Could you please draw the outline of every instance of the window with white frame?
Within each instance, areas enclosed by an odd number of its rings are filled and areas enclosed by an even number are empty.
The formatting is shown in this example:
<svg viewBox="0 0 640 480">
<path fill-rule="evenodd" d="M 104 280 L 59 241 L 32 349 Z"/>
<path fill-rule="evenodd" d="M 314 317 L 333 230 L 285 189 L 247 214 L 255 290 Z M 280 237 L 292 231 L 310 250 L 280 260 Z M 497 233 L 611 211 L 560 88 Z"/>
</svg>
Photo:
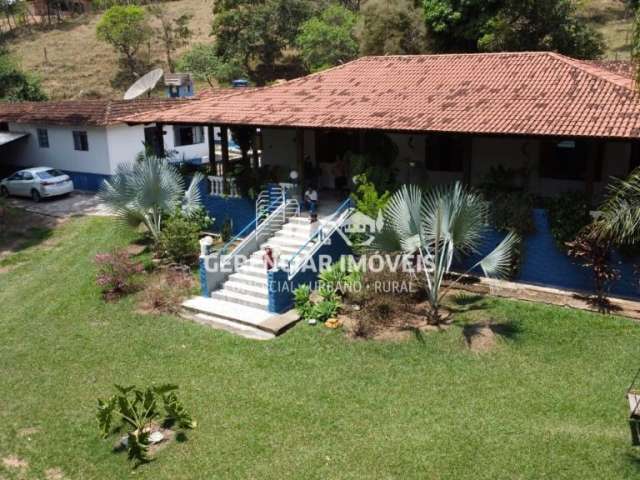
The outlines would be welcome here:
<svg viewBox="0 0 640 480">
<path fill-rule="evenodd" d="M 88 137 L 86 131 L 73 131 L 74 149 L 78 151 L 89 151 L 88 142 Z"/>
<path fill-rule="evenodd" d="M 48 148 L 50 147 L 48 134 L 48 130 L 44 128 L 38 128 L 37 130 L 37 134 L 38 144 L 40 148 Z"/>
<path fill-rule="evenodd" d="M 204 143 L 204 128 L 201 126 L 174 126 L 175 142 L 175 147 Z"/>
</svg>

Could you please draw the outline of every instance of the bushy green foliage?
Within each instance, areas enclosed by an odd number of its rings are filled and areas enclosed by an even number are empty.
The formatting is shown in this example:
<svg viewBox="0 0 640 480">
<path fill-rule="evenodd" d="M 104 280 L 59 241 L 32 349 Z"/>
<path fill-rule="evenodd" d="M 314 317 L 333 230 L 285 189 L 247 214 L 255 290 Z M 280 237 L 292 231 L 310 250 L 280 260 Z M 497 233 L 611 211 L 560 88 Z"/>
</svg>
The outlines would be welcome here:
<svg viewBox="0 0 640 480">
<path fill-rule="evenodd" d="M 303 320 L 307 320 L 311 318 L 311 314 L 313 310 L 313 305 L 310 299 L 311 291 L 309 285 L 303 284 L 298 287 L 294 292 L 294 302 L 295 308 L 300 316 Z"/>
<path fill-rule="evenodd" d="M 194 45 L 181 57 L 177 63 L 177 68 L 182 71 L 187 71 L 193 74 L 195 79 L 207 82 L 212 88 L 218 84 L 228 84 L 235 79 L 244 77 L 248 74 L 240 62 L 235 58 L 226 59 L 218 55 L 218 46 L 214 43 L 200 43 Z"/>
<path fill-rule="evenodd" d="M 110 8 L 105 12 L 96 27 L 97 38 L 110 44 L 121 57 L 122 66 L 126 68 L 132 77 L 146 72 L 140 71 L 142 63 L 138 55 L 140 48 L 146 44 L 151 37 L 153 32 L 150 26 L 148 16 L 144 8 L 134 5 L 122 6 L 118 5 Z"/>
<path fill-rule="evenodd" d="M 532 195 L 521 192 L 513 192 L 511 193 L 499 193 L 492 198 L 491 203 L 489 220 L 493 227 L 500 231 L 513 231 L 517 233 L 521 236 L 525 236 L 535 233 L 535 226 L 533 217 L 534 199 Z"/>
<path fill-rule="evenodd" d="M 21 101 L 40 101 L 47 100 L 47 96 L 42 89 L 40 79 L 32 75 L 21 70 L 18 64 L 14 58 L 0 46 L 0 100 Z"/>
<path fill-rule="evenodd" d="M 193 263 L 198 256 L 200 233 L 208 228 L 214 222 L 206 214 L 205 210 L 201 208 L 190 215 L 186 215 L 180 210 L 176 210 L 172 215 L 168 217 L 161 232 L 157 247 L 162 256 L 173 262 L 180 264 L 189 265 Z"/>
<path fill-rule="evenodd" d="M 317 71 L 344 63 L 356 57 L 358 53 L 358 45 L 353 33 L 356 20 L 355 14 L 348 9 L 338 4 L 332 4 L 318 16 L 314 16 L 302 25 L 296 43 L 300 50 L 300 54 L 307 69 L 311 71 Z"/>
<path fill-rule="evenodd" d="M 575 240 L 578 236 L 579 232 L 586 226 L 591 223 L 592 219 L 590 215 L 591 205 L 586 194 L 579 192 L 567 192 L 546 201 L 546 206 L 548 210 L 550 229 L 553 236 L 556 242 L 560 248 L 566 248 L 566 243 Z"/>
<path fill-rule="evenodd" d="M 263 84 L 277 78 L 269 74 L 277 62 L 281 61 L 285 49 L 295 46 L 295 40 L 301 25 L 313 15 L 312 3 L 306 0 L 217 0 L 213 8 L 214 17 L 211 34 L 216 38 L 216 53 L 225 63 L 241 64 L 253 82 Z"/>
<path fill-rule="evenodd" d="M 603 41 L 601 35 L 576 15 L 576 2 L 572 0 L 424 0 L 424 11 L 429 38 L 435 51 L 440 52 L 511 51 L 526 51 L 553 50 L 568 55 L 580 58 L 595 58 L 601 55 L 603 50 Z"/>
<path fill-rule="evenodd" d="M 380 193 L 373 182 L 369 181 L 366 174 L 356 175 L 356 190 L 351 196 L 357 210 L 373 219 L 377 218 L 380 211 L 385 208 L 391 196 L 390 192 L 385 190 L 384 192 Z"/>
<path fill-rule="evenodd" d="M 312 309 L 310 314 L 310 318 L 313 318 L 320 322 L 326 322 L 327 320 L 336 316 L 340 308 L 340 303 L 335 299 L 331 299 L 327 300 L 323 300 L 314 305 Z"/>
<path fill-rule="evenodd" d="M 116 422 L 120 421 L 122 427 L 128 431 L 128 437 L 127 446 L 129 459 L 144 462 L 149 460 L 148 452 L 150 443 L 149 438 L 153 422 L 165 423 L 170 422 L 183 429 L 196 428 L 196 423 L 180 401 L 176 393 L 179 387 L 176 385 L 167 384 L 158 386 L 150 386 L 143 390 L 132 386 L 123 387 L 115 384 L 117 393 L 105 400 L 97 399 L 97 418 L 100 431 L 104 439 L 112 433 Z M 164 415 L 160 409 L 161 405 L 164 410 Z"/>
<path fill-rule="evenodd" d="M 427 52 L 426 32 L 423 15 L 414 0 L 396 0 L 391 2 L 387 0 L 369 0 L 362 6 L 356 30 L 360 45 L 360 54 L 367 55 L 414 54 Z"/>
</svg>

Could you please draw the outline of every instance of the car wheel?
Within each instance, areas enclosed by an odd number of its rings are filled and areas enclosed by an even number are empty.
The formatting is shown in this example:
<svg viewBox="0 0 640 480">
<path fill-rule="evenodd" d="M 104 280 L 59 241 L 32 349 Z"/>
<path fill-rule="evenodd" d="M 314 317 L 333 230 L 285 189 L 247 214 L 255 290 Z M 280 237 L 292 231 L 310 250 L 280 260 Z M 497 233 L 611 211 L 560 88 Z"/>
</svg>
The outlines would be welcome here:
<svg viewBox="0 0 640 480">
<path fill-rule="evenodd" d="M 8 190 L 5 186 L 1 186 L 3 187 L 0 187 L 0 196 L 5 198 L 9 196 L 9 192 Z"/>
<path fill-rule="evenodd" d="M 31 192 L 31 197 L 34 202 L 39 202 L 41 198 L 41 196 L 39 192 L 37 190 L 33 189 Z"/>
</svg>

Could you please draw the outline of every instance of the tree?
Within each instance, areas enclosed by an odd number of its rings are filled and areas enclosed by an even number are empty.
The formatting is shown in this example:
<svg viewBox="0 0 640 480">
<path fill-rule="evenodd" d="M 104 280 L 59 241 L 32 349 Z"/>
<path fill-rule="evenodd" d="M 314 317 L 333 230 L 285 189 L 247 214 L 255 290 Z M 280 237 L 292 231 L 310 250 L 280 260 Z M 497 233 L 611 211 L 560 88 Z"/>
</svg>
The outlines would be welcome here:
<svg viewBox="0 0 640 480">
<path fill-rule="evenodd" d="M 145 10 L 141 7 L 133 5 L 126 6 L 113 6 L 106 11 L 96 27 L 97 38 L 111 44 L 121 57 L 123 65 L 131 77 L 135 78 L 143 73 L 142 68 L 143 63 L 138 56 L 139 50 L 152 37 L 152 30 L 149 24 L 148 17 Z"/>
<path fill-rule="evenodd" d="M 176 67 L 173 55 L 177 49 L 186 46 L 193 33 L 189 27 L 189 23 L 194 15 L 188 14 L 183 14 L 176 18 L 172 18 L 161 4 L 155 4 L 148 7 L 151 14 L 160 21 L 160 26 L 156 31 L 156 35 L 163 45 L 165 50 L 165 57 L 170 72 L 174 72 Z"/>
<path fill-rule="evenodd" d="M 213 88 L 217 83 L 229 84 L 233 79 L 241 78 L 247 75 L 247 73 L 241 64 L 233 59 L 227 61 L 222 57 L 217 54 L 218 48 L 215 43 L 208 44 L 196 44 L 179 59 L 177 66 L 182 71 L 193 73 L 195 79 L 206 82 Z"/>
<path fill-rule="evenodd" d="M 479 49 L 485 51 L 528 51 L 551 50 L 578 58 L 599 58 L 604 52 L 604 43 L 602 35 L 576 16 L 576 4 L 571 0 L 508 0 L 497 16 L 490 20 L 485 27 L 485 34 L 477 40 Z"/>
<path fill-rule="evenodd" d="M 640 9 L 638 9 L 635 14 L 632 31 L 631 48 L 631 58 L 634 68 L 636 89 L 640 90 Z"/>
<path fill-rule="evenodd" d="M 332 4 L 318 16 L 315 16 L 304 23 L 296 40 L 303 61 L 307 69 L 311 71 L 317 71 L 346 62 L 356 57 L 358 52 L 358 45 L 353 33 L 356 20 L 355 14 L 343 6 L 336 4 Z"/>
<path fill-rule="evenodd" d="M 603 50 L 602 36 L 591 27 L 578 19 L 575 0 L 424 0 L 424 7 L 427 33 L 435 51 L 440 52 L 514 51 L 551 50 L 579 58 L 595 58 L 601 55 Z"/>
<path fill-rule="evenodd" d="M 167 159 L 146 155 L 143 159 L 132 164 L 120 164 L 115 174 L 110 179 L 103 182 L 99 192 L 100 198 L 122 219 L 133 225 L 144 224 L 155 243 L 159 241 L 164 218 L 179 209 L 188 217 L 200 212 L 200 196 L 199 185 L 203 178 L 201 174 L 197 173 L 193 176 L 189 187 L 185 189 L 184 179 L 175 167 L 171 165 Z"/>
<path fill-rule="evenodd" d="M 478 50 L 477 40 L 485 33 L 486 24 L 497 15 L 504 0 L 424 0 L 424 12 L 427 32 L 432 48 L 437 52 L 474 52 Z"/>
<path fill-rule="evenodd" d="M 426 315 L 429 323 L 438 325 L 443 319 L 441 312 L 442 301 L 451 288 L 462 279 L 464 275 L 455 275 L 448 280 L 448 287 L 443 285 L 446 278 L 450 276 L 453 260 L 461 255 L 477 252 L 486 231 L 485 219 L 488 213 L 488 207 L 478 194 L 466 191 L 459 182 L 451 186 L 437 187 L 424 194 L 419 187 L 405 185 L 392 196 L 384 212 L 384 230 L 376 239 L 376 245 L 384 250 L 395 252 L 401 251 L 415 257 L 418 272 L 423 276 L 429 305 Z M 520 238 L 513 233 L 509 233 L 494 250 L 472 266 L 465 274 L 480 266 L 486 276 L 505 277 L 510 273 L 515 248 Z"/>
<path fill-rule="evenodd" d="M 411 54 L 423 53 L 427 51 L 426 32 L 422 13 L 415 5 L 414 0 L 400 0 L 392 2 L 385 0 L 369 0 L 362 7 L 356 30 L 360 45 L 360 53 L 364 55 Z"/>
<path fill-rule="evenodd" d="M 213 8 L 214 17 L 211 34 L 216 38 L 216 55 L 223 58 L 225 63 L 240 64 L 255 83 L 262 84 L 276 78 L 273 73 L 275 64 L 283 58 L 283 51 L 294 46 L 296 37 L 302 24 L 312 15 L 313 11 L 310 1 L 304 0 L 217 0 Z"/>
<path fill-rule="evenodd" d="M 25 72 L 20 69 L 16 61 L 5 51 L 0 48 L 0 99 L 4 100 L 19 101 L 42 101 L 47 99 L 47 95 L 43 92 L 39 78 Z"/>
</svg>

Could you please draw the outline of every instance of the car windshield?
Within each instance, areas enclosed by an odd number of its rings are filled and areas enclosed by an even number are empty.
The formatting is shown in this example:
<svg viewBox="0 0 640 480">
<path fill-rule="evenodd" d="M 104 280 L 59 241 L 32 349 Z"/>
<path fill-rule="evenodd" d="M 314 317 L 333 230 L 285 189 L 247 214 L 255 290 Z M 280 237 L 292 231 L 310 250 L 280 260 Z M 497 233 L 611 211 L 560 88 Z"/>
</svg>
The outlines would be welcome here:
<svg viewBox="0 0 640 480">
<path fill-rule="evenodd" d="M 42 172 L 37 172 L 38 177 L 42 179 L 48 179 L 56 177 L 58 177 L 66 175 L 65 173 L 59 170 L 55 169 L 48 169 L 50 170 L 40 171 Z"/>
</svg>

